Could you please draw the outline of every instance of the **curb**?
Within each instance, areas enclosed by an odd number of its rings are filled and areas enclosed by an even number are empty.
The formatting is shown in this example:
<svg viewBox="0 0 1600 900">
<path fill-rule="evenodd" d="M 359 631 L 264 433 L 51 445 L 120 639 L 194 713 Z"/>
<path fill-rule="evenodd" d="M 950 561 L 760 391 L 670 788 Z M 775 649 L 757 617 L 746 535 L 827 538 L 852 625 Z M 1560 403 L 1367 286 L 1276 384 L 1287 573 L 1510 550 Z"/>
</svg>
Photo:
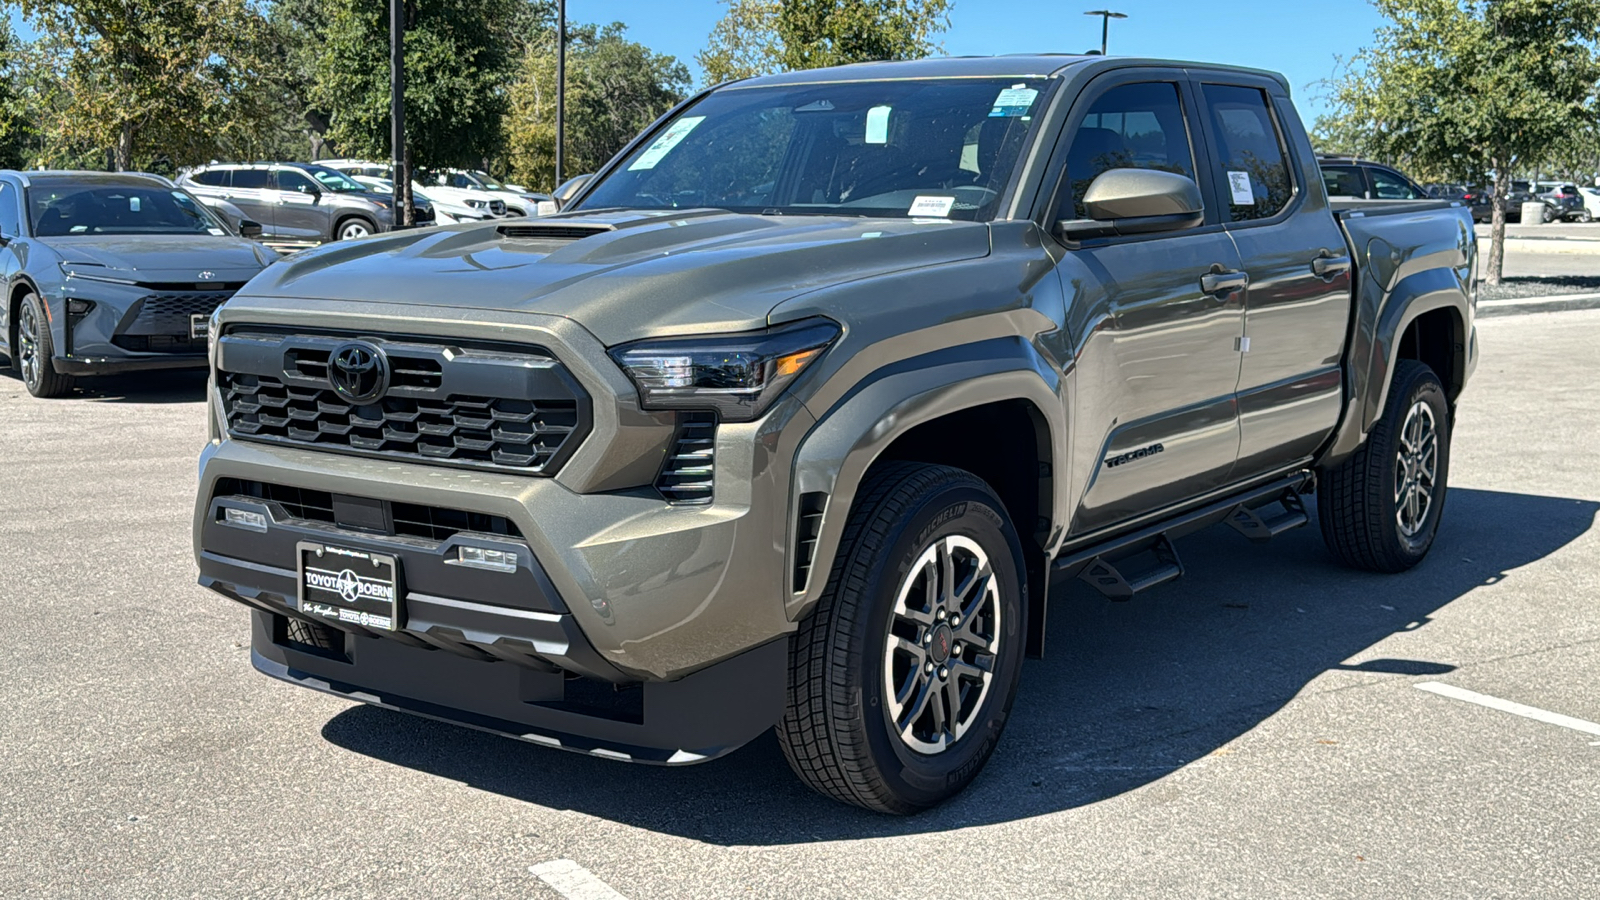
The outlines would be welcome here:
<svg viewBox="0 0 1600 900">
<path fill-rule="evenodd" d="M 1600 293 L 1580 293 L 1574 294 L 1481 301 L 1477 304 L 1476 317 L 1481 318 L 1537 313 L 1544 313 L 1577 310 L 1600 309 Z"/>
</svg>

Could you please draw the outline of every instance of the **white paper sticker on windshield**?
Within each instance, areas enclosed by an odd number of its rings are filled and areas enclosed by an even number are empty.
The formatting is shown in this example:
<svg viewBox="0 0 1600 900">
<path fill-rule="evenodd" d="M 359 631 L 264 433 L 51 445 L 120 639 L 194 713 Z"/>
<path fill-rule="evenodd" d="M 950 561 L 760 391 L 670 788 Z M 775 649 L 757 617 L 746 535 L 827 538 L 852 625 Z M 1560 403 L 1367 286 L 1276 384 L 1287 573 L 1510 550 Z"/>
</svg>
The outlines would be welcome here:
<svg viewBox="0 0 1600 900">
<path fill-rule="evenodd" d="M 955 201 L 954 197 L 928 196 L 917 196 L 909 208 L 909 215 L 913 217 L 947 217 Z"/>
<path fill-rule="evenodd" d="M 886 144 L 888 139 L 888 129 L 891 106 L 874 106 L 867 111 L 865 133 L 865 144 Z"/>
<path fill-rule="evenodd" d="M 989 117 L 1021 117 L 1026 115 L 1039 92 L 1020 84 L 1001 91 L 993 103 Z"/>
<path fill-rule="evenodd" d="M 1252 206 L 1256 203 L 1249 173 L 1240 171 L 1228 171 L 1227 174 L 1231 190 L 1233 205 L 1244 206 Z"/>
<path fill-rule="evenodd" d="M 663 133 L 628 167 L 629 171 L 649 170 L 654 168 L 663 158 L 685 138 L 704 120 L 704 116 L 680 118 Z"/>
</svg>

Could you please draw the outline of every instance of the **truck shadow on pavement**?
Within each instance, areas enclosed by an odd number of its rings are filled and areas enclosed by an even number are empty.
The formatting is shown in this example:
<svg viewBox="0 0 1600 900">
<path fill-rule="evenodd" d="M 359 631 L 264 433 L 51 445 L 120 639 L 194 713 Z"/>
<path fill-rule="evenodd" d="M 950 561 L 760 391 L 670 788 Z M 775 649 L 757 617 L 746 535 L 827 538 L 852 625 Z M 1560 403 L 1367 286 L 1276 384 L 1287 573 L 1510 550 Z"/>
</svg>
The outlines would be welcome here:
<svg viewBox="0 0 1600 900">
<path fill-rule="evenodd" d="M 1476 588 L 1518 577 L 1515 570 L 1554 553 L 1593 528 L 1600 502 L 1453 488 L 1443 531 L 1425 564 L 1401 576 L 1370 575 L 1341 568 L 1325 551 L 1314 523 L 1259 547 L 1221 526 L 1189 537 L 1177 544 L 1190 569 L 1184 579 L 1127 603 L 1110 604 L 1082 585 L 1067 586 L 1052 603 L 1046 659 L 1027 663 L 1007 733 L 982 776 L 965 794 L 928 813 L 899 820 L 840 805 L 810 792 L 792 776 L 771 733 L 722 760 L 683 769 L 632 766 L 548 749 L 370 707 L 352 707 L 324 725 L 324 738 L 347 750 L 544 807 L 571 810 L 635 827 L 723 845 L 773 845 L 923 833 L 1014 820 L 1087 805 L 1147 786 L 1214 753 L 1280 710 L 1315 678 L 1336 669 L 1337 686 L 1448 673 L 1452 660 L 1350 659 L 1391 634 L 1426 627 L 1435 611 Z M 1329 721 L 1326 734 L 1308 735 L 1306 741 L 1338 735 L 1341 723 Z"/>
</svg>

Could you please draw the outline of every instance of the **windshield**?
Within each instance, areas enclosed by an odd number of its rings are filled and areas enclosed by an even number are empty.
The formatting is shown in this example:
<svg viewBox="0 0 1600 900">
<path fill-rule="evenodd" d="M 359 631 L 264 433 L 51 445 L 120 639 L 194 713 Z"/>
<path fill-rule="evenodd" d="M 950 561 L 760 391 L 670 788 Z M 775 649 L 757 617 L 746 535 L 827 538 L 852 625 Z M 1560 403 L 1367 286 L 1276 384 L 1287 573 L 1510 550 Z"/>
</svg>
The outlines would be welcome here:
<svg viewBox="0 0 1600 900">
<path fill-rule="evenodd" d="M 718 90 L 686 110 L 613 170 L 584 200 L 579 209 L 616 208 L 655 209 L 709 207 L 756 213 L 990 219 L 1020 152 L 1045 82 L 1011 78 L 869 82 Z"/>
<path fill-rule="evenodd" d="M 507 186 L 493 177 L 479 171 L 475 171 L 470 174 L 477 179 L 485 189 L 492 190 L 503 190 Z"/>
<path fill-rule="evenodd" d="M 314 177 L 323 189 L 338 193 L 345 193 L 349 192 L 362 193 L 368 192 L 368 188 L 347 175 L 329 168 L 318 166 L 306 166 L 304 171 Z"/>
<path fill-rule="evenodd" d="M 220 221 L 185 192 L 154 186 L 36 185 L 29 190 L 30 209 L 35 236 L 43 237 L 88 234 L 199 234 L 222 235 L 227 233 Z"/>
</svg>

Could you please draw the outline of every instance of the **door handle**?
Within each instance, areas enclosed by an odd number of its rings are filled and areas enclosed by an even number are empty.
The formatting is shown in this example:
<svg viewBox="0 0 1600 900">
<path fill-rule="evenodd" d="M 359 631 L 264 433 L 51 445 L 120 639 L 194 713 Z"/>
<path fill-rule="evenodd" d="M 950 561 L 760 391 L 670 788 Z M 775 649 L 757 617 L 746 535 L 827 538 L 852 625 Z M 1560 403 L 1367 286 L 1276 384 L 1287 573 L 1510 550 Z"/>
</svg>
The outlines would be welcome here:
<svg viewBox="0 0 1600 900">
<path fill-rule="evenodd" d="M 1226 297 L 1238 291 L 1245 289 L 1248 285 L 1248 273 L 1233 271 L 1213 271 L 1202 275 L 1200 281 L 1202 292 L 1208 295 L 1219 297 Z"/>
<path fill-rule="evenodd" d="M 1324 254 L 1313 260 L 1311 266 L 1313 274 L 1327 282 L 1331 282 L 1337 277 L 1349 271 L 1352 266 L 1352 261 L 1348 256 L 1340 257 L 1335 257 L 1325 251 Z"/>
</svg>

